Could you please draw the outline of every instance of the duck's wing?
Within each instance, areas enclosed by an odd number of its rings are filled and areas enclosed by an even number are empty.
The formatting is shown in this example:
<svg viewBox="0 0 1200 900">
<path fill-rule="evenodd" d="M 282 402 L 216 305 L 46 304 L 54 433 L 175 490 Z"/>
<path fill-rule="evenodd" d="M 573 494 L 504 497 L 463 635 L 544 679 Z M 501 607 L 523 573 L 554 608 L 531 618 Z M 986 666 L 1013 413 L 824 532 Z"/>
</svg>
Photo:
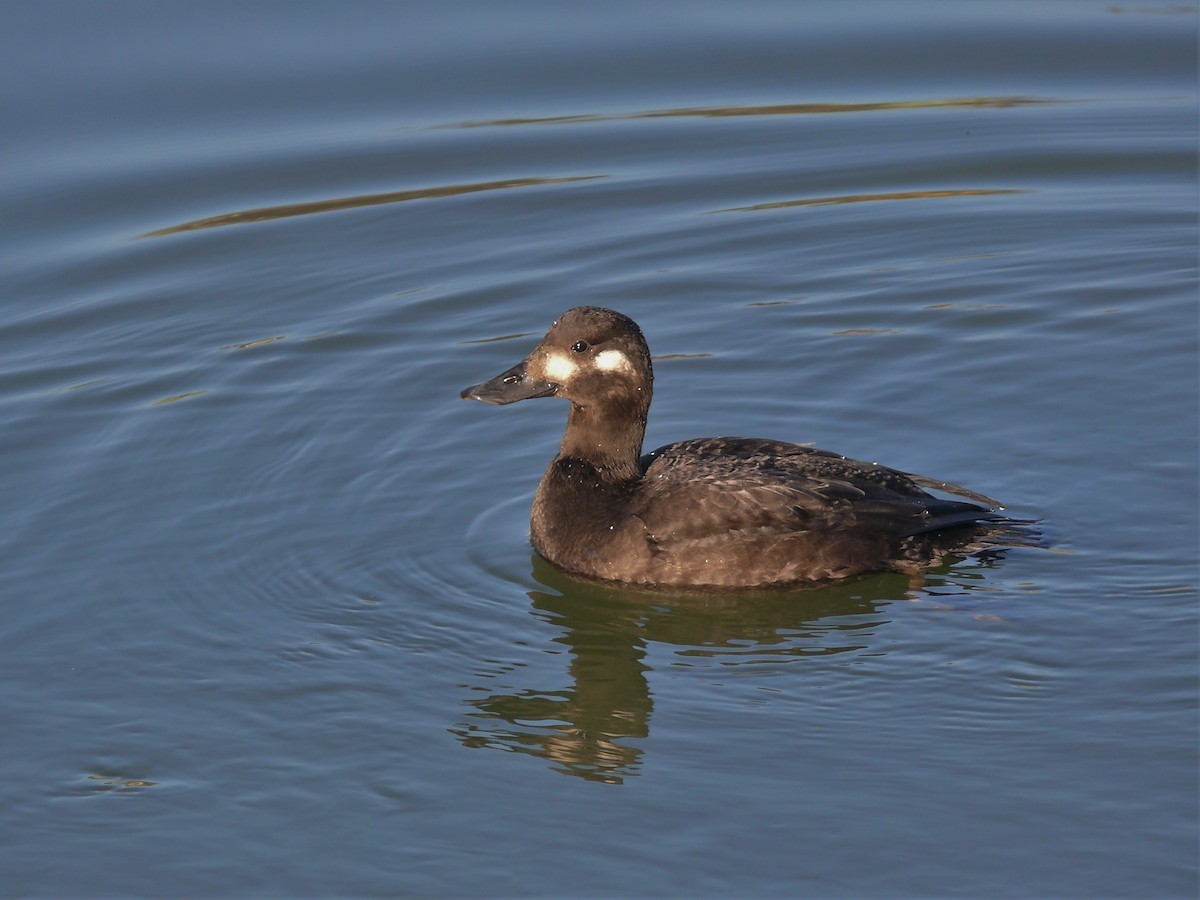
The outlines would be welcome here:
<svg viewBox="0 0 1200 900">
<path fill-rule="evenodd" d="M 641 458 L 643 472 L 665 473 L 682 466 L 692 466 L 698 459 L 715 471 L 755 470 L 779 473 L 785 477 L 809 477 L 873 483 L 902 495 L 924 497 L 926 488 L 952 494 L 993 509 L 1003 508 L 1001 503 L 988 496 L 949 482 L 849 458 L 812 447 L 764 439 L 733 437 L 718 437 L 688 440 L 664 446 Z"/>
<path fill-rule="evenodd" d="M 990 510 L 972 503 L 938 498 L 921 489 L 922 482 L 943 491 L 952 487 L 926 478 L 919 481 L 897 470 L 845 458 L 829 452 L 780 442 L 741 438 L 706 438 L 669 445 L 643 457 L 644 473 L 637 514 L 657 542 L 693 541 L 738 532 L 757 534 L 765 539 L 788 533 L 818 532 L 826 535 L 865 536 L 887 540 L 969 524 L 990 517 Z M 960 493 L 988 502 L 986 498 L 964 490 Z"/>
<path fill-rule="evenodd" d="M 1002 509 L 1004 504 L 986 495 L 968 489 L 953 483 L 943 481 L 912 473 L 900 473 L 895 470 L 889 470 L 905 476 L 917 485 L 927 489 L 936 490 L 955 495 L 996 510 Z"/>
</svg>

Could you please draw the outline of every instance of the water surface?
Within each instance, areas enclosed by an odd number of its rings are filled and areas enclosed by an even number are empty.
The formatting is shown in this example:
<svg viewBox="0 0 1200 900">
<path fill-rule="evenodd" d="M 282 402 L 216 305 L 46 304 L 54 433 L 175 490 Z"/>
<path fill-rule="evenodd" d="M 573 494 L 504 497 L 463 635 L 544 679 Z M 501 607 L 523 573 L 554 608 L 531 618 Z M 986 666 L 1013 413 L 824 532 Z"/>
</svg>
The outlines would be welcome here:
<svg viewBox="0 0 1200 900">
<path fill-rule="evenodd" d="M 1197 13 L 1194 5 L 1064 3 L 632 4 L 150 4 L 7 4 L 0 12 L 0 94 L 8 123 L 0 172 L 0 386 L 3 600 L 0 889 L 14 895 L 302 895 L 1194 896 L 1197 886 Z M 658 361 L 648 446 L 720 432 L 801 441 L 964 484 L 1044 522 L 1049 546 L 945 565 L 919 583 L 887 574 L 781 597 L 679 598 L 576 585 L 540 562 L 527 545 L 528 504 L 566 416 L 552 400 L 495 410 L 457 400 L 458 390 L 514 364 L 562 309 L 582 303 L 614 306 L 640 321 Z"/>
</svg>

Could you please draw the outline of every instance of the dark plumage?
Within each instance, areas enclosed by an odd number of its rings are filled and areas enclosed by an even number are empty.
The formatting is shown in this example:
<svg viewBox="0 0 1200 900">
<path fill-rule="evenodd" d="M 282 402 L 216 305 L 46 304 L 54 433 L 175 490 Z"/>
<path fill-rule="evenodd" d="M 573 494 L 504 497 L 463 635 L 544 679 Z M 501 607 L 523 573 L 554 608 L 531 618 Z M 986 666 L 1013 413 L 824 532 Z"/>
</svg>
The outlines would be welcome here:
<svg viewBox="0 0 1200 900">
<path fill-rule="evenodd" d="M 683 441 L 640 455 L 654 381 L 648 345 L 635 321 L 604 308 L 578 307 L 563 314 L 527 358 L 495 379 L 463 390 L 461 397 L 496 404 L 543 396 L 561 396 L 572 402 L 561 448 L 541 480 L 532 509 L 531 536 L 536 550 L 557 568 L 579 576 L 648 587 L 738 589 L 811 584 L 874 570 L 918 571 L 950 550 L 965 548 L 990 526 L 1004 521 L 992 511 L 998 504 L 984 496 L 950 484 L 794 444 L 751 438 L 719 437 Z M 923 488 L 956 494 L 965 500 L 941 499 Z"/>
</svg>

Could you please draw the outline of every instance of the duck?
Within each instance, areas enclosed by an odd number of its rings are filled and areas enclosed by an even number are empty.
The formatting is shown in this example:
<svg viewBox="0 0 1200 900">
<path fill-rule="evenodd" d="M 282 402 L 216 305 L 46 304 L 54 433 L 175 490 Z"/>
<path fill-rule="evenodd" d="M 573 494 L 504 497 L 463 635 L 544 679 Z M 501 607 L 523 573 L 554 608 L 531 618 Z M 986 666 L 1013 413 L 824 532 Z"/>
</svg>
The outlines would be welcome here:
<svg viewBox="0 0 1200 900">
<path fill-rule="evenodd" d="M 647 341 L 636 321 L 613 309 L 583 305 L 563 312 L 525 359 L 491 379 L 461 390 L 461 398 L 498 406 L 536 398 L 560 397 L 570 403 L 564 435 L 536 490 L 530 516 L 530 540 L 536 552 L 558 570 L 577 578 L 647 589 L 728 591 L 815 586 L 881 570 L 917 575 L 949 554 L 989 545 L 984 533 L 1006 521 L 996 500 L 957 485 L 800 444 L 760 438 L 712 437 L 684 440 L 642 453 L 653 388 L 653 365 Z"/>
</svg>

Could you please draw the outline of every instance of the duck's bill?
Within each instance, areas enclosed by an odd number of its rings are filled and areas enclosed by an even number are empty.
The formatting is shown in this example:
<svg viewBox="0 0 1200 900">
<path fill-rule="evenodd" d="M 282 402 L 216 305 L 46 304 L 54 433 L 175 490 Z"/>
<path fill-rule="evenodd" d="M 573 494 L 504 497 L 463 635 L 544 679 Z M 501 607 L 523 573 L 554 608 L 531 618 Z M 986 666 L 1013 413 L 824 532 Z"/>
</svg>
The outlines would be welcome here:
<svg viewBox="0 0 1200 900">
<path fill-rule="evenodd" d="M 528 377 L 526 363 L 522 362 L 488 381 L 463 389 L 460 395 L 463 399 L 475 400 L 491 404 L 501 405 L 534 398 L 552 396 L 557 392 L 559 385 L 541 381 Z"/>
</svg>

